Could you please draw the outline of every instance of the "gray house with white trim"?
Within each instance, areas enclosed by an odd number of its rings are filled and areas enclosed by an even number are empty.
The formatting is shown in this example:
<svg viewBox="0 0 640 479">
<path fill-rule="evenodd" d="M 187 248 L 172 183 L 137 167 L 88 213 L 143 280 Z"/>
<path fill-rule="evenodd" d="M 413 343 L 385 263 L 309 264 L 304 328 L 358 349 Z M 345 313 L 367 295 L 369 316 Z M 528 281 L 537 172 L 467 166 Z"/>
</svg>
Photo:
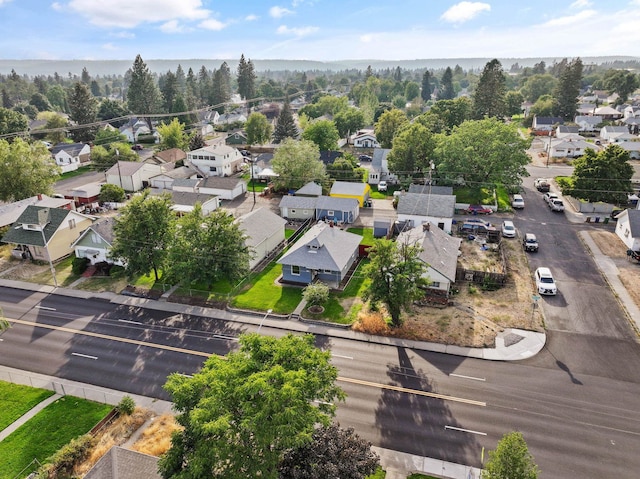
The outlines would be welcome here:
<svg viewBox="0 0 640 479">
<path fill-rule="evenodd" d="M 453 218 L 455 211 L 456 196 L 452 195 L 446 195 L 411 193 L 406 193 L 399 197 L 397 208 L 398 220 L 402 222 L 407 221 L 414 227 L 429 222 L 448 233 L 451 233 Z"/>
<path fill-rule="evenodd" d="M 295 220 L 306 220 L 311 218 L 315 219 L 316 206 L 318 197 L 290 196 L 284 196 L 279 203 L 280 215 L 284 218 Z"/>
</svg>

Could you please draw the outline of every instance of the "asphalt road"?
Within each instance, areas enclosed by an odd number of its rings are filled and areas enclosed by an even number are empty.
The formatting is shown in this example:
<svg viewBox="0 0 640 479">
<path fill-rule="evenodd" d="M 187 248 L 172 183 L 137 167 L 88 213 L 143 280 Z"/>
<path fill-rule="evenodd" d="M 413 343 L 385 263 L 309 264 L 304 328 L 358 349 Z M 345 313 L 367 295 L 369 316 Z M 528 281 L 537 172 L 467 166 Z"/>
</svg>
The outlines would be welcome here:
<svg viewBox="0 0 640 479">
<path fill-rule="evenodd" d="M 483 448 L 492 449 L 505 431 L 514 429 L 522 431 L 543 473 L 541 477 L 605 477 L 632 478 L 640 468 L 640 415 L 640 380 L 634 377 L 610 378 L 608 373 L 618 365 L 604 365 L 602 370 L 590 371 L 588 361 L 580 372 L 559 361 L 547 350 L 532 360 L 516 363 L 497 363 L 355 341 L 349 341 L 317 335 L 317 346 L 332 349 L 334 363 L 340 370 L 340 384 L 348 394 L 348 400 L 339 407 L 337 418 L 343 426 L 352 426 L 363 436 L 379 446 L 479 467 Z M 241 332 L 256 330 L 255 326 L 119 306 L 108 303 L 1 288 L 0 303 L 7 318 L 20 320 L 2 336 L 0 362 L 5 365 L 154 397 L 168 398 L 161 386 L 171 372 L 190 374 L 196 371 L 207 354 L 225 354 L 237 346 L 236 338 Z M 640 359 L 637 355 L 628 359 L 628 369 L 639 369 Z M 283 330 L 263 327 L 261 332 L 277 335 L 286 334 Z"/>
</svg>

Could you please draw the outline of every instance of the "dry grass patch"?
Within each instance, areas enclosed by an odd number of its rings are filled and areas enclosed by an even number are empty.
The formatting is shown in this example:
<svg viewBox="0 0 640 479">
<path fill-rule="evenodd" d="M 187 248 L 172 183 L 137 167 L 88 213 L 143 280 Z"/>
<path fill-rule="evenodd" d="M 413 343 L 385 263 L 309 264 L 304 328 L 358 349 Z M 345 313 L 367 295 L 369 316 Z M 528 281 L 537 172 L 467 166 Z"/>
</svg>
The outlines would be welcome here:
<svg viewBox="0 0 640 479">
<path fill-rule="evenodd" d="M 173 432 L 182 428 L 177 424 L 173 415 L 167 413 L 153 419 L 153 421 L 142 433 L 131 449 L 139 452 L 158 457 L 165 453 L 171 446 L 171 436 Z"/>
<path fill-rule="evenodd" d="M 142 408 L 136 408 L 133 414 L 125 416 L 120 416 L 102 430 L 97 437 L 97 441 L 88 458 L 74 469 L 74 474 L 79 477 L 87 473 L 112 446 L 121 446 L 154 414 L 150 411 Z"/>
<path fill-rule="evenodd" d="M 589 234 L 600 250 L 605 255 L 614 258 L 626 258 L 627 247 L 619 237 L 615 233 L 608 231 L 594 231 L 589 233 Z"/>
</svg>

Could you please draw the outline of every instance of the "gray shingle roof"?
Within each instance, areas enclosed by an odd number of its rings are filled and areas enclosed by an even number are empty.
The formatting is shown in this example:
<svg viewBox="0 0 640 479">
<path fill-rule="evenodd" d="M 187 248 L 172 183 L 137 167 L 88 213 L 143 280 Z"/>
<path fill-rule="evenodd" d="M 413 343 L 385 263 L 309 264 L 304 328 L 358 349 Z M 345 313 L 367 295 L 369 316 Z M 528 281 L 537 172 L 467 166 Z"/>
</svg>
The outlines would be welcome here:
<svg viewBox="0 0 640 479">
<path fill-rule="evenodd" d="M 117 446 L 113 446 L 93 467 L 84 477 L 87 479 L 161 479 L 158 469 L 158 458 Z"/>
<path fill-rule="evenodd" d="M 145 163 L 139 162 L 119 161 L 111 167 L 106 173 L 107 175 L 111 175 L 130 176 L 139 170 L 144 167 Z"/>
<path fill-rule="evenodd" d="M 41 210 L 43 213 L 48 210 L 48 221 L 44 229 L 44 233 L 47 243 L 70 213 L 69 210 L 57 208 L 48 208 L 29 205 L 3 237 L 1 241 L 8 243 L 39 246 L 44 246 L 41 230 L 24 230 L 22 226 L 26 224 L 35 225 L 39 224 L 38 215 Z"/>
<path fill-rule="evenodd" d="M 458 253 L 462 239 L 451 236 L 436 226 L 430 225 L 429 230 L 425 230 L 422 225 L 407 231 L 400 233 L 397 239 L 398 244 L 417 244 L 423 249 L 419 254 L 420 259 L 452 282 L 454 282 L 456 273 Z"/>
<path fill-rule="evenodd" d="M 358 199 L 352 198 L 345 198 L 335 197 L 321 196 L 317 198 L 316 209 L 327 210 L 352 211 L 356 209 L 359 205 Z"/>
<path fill-rule="evenodd" d="M 98 220 L 89 227 L 81 236 L 85 236 L 90 229 L 102 237 L 107 243 L 112 244 L 115 236 L 114 235 L 113 226 L 114 228 L 115 221 L 113 217 L 106 217 Z M 78 239 L 76 242 L 80 240 Z"/>
<path fill-rule="evenodd" d="M 413 193 L 407 193 L 399 197 L 397 210 L 398 214 L 425 216 L 450 218 L 454 216 L 456 196 L 440 195 L 433 195 Z"/>
<path fill-rule="evenodd" d="M 67 152 L 72 157 L 78 156 L 85 145 L 84 143 L 78 143 L 70 144 L 64 143 L 60 143 L 55 145 L 51 148 L 51 154 L 55 156 L 58 152 L 63 151 Z"/>
<path fill-rule="evenodd" d="M 215 198 L 215 195 L 211 195 L 199 193 L 178 191 L 173 190 L 171 193 L 173 203 L 176 205 L 193 206 L 197 203 L 203 204 L 210 200 Z"/>
<path fill-rule="evenodd" d="M 201 179 L 195 178 L 177 178 L 173 180 L 172 184 L 172 188 L 179 187 L 183 187 L 194 188 L 199 185 Z"/>
<path fill-rule="evenodd" d="M 630 232 L 633 238 L 640 238 L 640 210 L 634 209 L 627 209 L 626 211 L 628 215 Z M 619 215 L 618 218 L 619 220 Z"/>
<path fill-rule="evenodd" d="M 285 255 L 281 257 L 278 263 L 288 265 L 296 265 L 315 270 L 322 270 L 340 271 L 347 265 L 353 254 L 357 250 L 361 240 L 361 236 L 332 227 L 325 223 L 319 223 L 314 226 L 293 245 Z"/>
<path fill-rule="evenodd" d="M 309 182 L 296 191 L 296 195 L 309 196 L 320 196 L 322 193 L 322 186 L 314 182 Z"/>
<path fill-rule="evenodd" d="M 287 221 L 266 208 L 259 208 L 255 210 L 239 217 L 237 220 L 240 225 L 240 227 L 247 237 L 245 244 L 250 247 L 255 247 L 278 232 L 283 230 Z"/>
<path fill-rule="evenodd" d="M 453 195 L 453 187 L 447 186 L 424 185 L 412 184 L 408 188 L 408 193 L 430 194 L 437 195 Z"/>
<path fill-rule="evenodd" d="M 284 196 L 281 200 L 279 204 L 279 208 L 290 208 L 311 209 L 315 209 L 317 203 L 318 197 L 312 197 L 290 196 Z"/>
<path fill-rule="evenodd" d="M 200 183 L 199 187 L 221 189 L 228 190 L 232 190 L 237 187 L 237 185 L 244 182 L 244 180 L 238 178 L 228 177 L 223 177 L 211 176 L 206 178 Z"/>
<path fill-rule="evenodd" d="M 371 164 L 372 168 L 380 169 L 384 160 L 386 159 L 391 149 L 375 148 L 373 152 L 372 160 Z"/>
</svg>

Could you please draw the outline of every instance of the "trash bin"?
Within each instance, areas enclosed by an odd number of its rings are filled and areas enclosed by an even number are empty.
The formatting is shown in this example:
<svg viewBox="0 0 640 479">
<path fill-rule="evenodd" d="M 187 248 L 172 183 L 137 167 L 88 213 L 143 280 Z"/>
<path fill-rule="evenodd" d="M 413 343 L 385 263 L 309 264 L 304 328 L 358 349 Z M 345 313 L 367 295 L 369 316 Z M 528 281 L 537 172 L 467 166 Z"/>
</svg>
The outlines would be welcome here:
<svg viewBox="0 0 640 479">
<path fill-rule="evenodd" d="M 597 217 L 596 215 L 595 219 L 595 223 L 599 223 L 600 221 L 600 217 Z"/>
<path fill-rule="evenodd" d="M 589 223 L 591 222 L 591 217 L 587 216 L 586 218 L 586 222 Z"/>
<path fill-rule="evenodd" d="M 604 224 L 608 224 L 610 219 L 609 217 L 605 217 L 603 222 Z"/>
</svg>

